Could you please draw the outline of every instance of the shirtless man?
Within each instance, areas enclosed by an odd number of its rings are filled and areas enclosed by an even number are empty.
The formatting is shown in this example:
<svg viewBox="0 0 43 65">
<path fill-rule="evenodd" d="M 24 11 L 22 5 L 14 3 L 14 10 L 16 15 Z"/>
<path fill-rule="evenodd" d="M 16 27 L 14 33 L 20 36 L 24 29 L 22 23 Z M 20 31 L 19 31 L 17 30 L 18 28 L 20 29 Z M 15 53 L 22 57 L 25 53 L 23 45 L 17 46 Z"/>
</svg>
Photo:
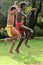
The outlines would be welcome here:
<svg viewBox="0 0 43 65">
<path fill-rule="evenodd" d="M 16 6 L 14 5 L 16 4 L 12 5 L 9 9 L 8 14 L 7 23 L 6 30 L 9 37 L 10 38 L 6 38 L 5 41 L 6 42 L 9 40 L 13 40 L 12 43 L 12 45 L 9 52 L 12 53 L 12 50 L 15 44 L 15 40 L 18 38 L 21 38 L 21 36 L 17 30 L 15 29 L 14 24 L 14 15 L 17 14 L 18 10 L 18 7 Z"/>
<path fill-rule="evenodd" d="M 27 39 L 26 40 L 25 44 L 28 48 L 29 47 L 28 43 L 27 45 L 28 39 L 30 39 L 31 35 L 32 37 L 33 31 L 33 30 L 23 25 L 23 23 L 22 16 L 27 17 L 29 14 L 30 16 L 31 11 L 36 11 L 36 8 L 33 8 L 29 13 L 25 15 L 24 12 L 24 11 L 26 8 L 27 3 L 25 2 L 21 2 L 20 5 L 20 9 L 17 14 L 16 27 L 16 28 L 21 35 L 21 36 L 25 36 L 24 35 L 23 33 L 26 31 L 28 31 Z M 19 43 L 16 49 L 16 52 L 20 53 L 19 52 L 19 48 L 21 45 L 24 39 L 23 38 L 23 37 L 22 38 Z"/>
</svg>

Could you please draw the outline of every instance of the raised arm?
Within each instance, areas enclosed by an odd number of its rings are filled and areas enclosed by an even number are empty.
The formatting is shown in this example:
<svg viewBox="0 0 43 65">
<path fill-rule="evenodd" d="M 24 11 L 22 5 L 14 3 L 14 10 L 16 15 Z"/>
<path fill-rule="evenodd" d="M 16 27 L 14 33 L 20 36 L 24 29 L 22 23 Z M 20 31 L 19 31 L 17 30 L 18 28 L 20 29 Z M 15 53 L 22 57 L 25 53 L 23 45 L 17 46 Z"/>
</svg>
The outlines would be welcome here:
<svg viewBox="0 0 43 65">
<path fill-rule="evenodd" d="M 17 3 L 17 1 L 15 1 L 14 4 L 15 6 Z"/>
<path fill-rule="evenodd" d="M 10 12 L 8 13 L 12 15 L 18 12 L 18 9 L 16 9 L 12 11 L 8 11 Z"/>
<path fill-rule="evenodd" d="M 15 5 L 18 10 L 17 2 L 16 0 L 14 3 L 14 7 Z"/>
<path fill-rule="evenodd" d="M 28 16 L 30 15 L 32 11 L 37 11 L 37 8 L 32 8 L 30 12 L 27 14 L 25 15 Z"/>
<path fill-rule="evenodd" d="M 24 12 L 20 12 L 22 13 L 22 16 L 26 17 L 26 18 L 30 15 L 32 11 L 37 11 L 37 8 L 32 8 L 30 12 L 26 14 Z"/>
</svg>

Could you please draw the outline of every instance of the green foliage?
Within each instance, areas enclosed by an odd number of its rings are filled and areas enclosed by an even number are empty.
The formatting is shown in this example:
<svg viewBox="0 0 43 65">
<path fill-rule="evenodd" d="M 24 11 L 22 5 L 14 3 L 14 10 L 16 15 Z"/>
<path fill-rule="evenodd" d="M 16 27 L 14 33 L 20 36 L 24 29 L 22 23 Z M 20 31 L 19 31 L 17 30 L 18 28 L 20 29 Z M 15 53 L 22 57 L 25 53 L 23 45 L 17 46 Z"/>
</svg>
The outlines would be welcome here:
<svg viewBox="0 0 43 65">
<path fill-rule="evenodd" d="M 43 29 L 41 29 L 41 36 L 43 36 Z"/>
<path fill-rule="evenodd" d="M 5 0 L 1 1 L 1 6 L 0 13 L 4 14 L 5 16 L 7 14 L 9 7 L 13 4 L 15 0 Z"/>
<path fill-rule="evenodd" d="M 36 0 L 36 7 L 39 8 L 39 6 L 40 0 Z"/>
<path fill-rule="evenodd" d="M 2 28 L 4 26 L 5 27 L 6 26 L 6 22 L 8 21 L 6 19 L 7 19 L 7 13 L 8 13 L 8 10 L 10 6 L 14 3 L 15 0 L 0 0 L 0 13 L 3 13 L 0 15 L 0 25 L 2 25 Z M 42 28 L 43 27 L 43 24 L 42 23 L 39 23 L 39 22 L 41 22 L 41 17 L 39 13 L 38 21 L 37 22 L 38 22 L 38 24 L 36 24 L 39 27 L 39 30 L 41 34 L 40 28 Z M 33 7 L 30 5 L 26 8 L 25 13 L 27 13 L 30 12 L 31 9 Z M 36 0 L 36 6 L 38 8 L 39 5 L 39 0 Z M 28 21 L 26 22 L 26 26 L 28 26 L 29 18 L 28 17 L 26 21 Z M 18 4 L 21 0 L 17 0 L 18 1 Z M 38 32 L 38 29 L 36 33 Z M 39 33 L 38 35 L 40 35 Z M 3 22 L 5 22 L 3 23 Z M 42 34 L 43 35 L 43 33 Z M 23 0 L 22 0 L 23 1 Z M 42 9 L 43 9 L 43 8 Z M 37 29 L 37 28 L 36 29 Z"/>
<path fill-rule="evenodd" d="M 7 17 L 5 16 L 1 13 L 0 14 L 0 28 L 4 27 L 3 28 L 6 26 L 7 21 Z"/>
<path fill-rule="evenodd" d="M 38 16 L 37 23 L 43 22 L 41 20 L 41 11 Z"/>
<path fill-rule="evenodd" d="M 35 26 L 34 31 L 34 35 L 38 37 L 43 36 L 43 29 L 41 29 L 37 26 Z"/>
<path fill-rule="evenodd" d="M 0 31 L 0 39 L 8 37 L 7 32 L 5 31 Z"/>
<path fill-rule="evenodd" d="M 0 5 L 1 9 L 0 7 L 0 13 L 5 14 L 3 15 L 7 15 L 9 7 L 13 5 L 13 4 L 16 0 L 2 0 L 0 1 Z M 20 2 L 22 0 L 18 0 L 16 1 Z"/>
<path fill-rule="evenodd" d="M 43 22 L 39 22 L 35 24 L 37 25 L 40 29 L 43 29 Z"/>
<path fill-rule="evenodd" d="M 30 4 L 26 9 L 25 12 L 25 14 L 27 14 L 31 11 L 32 7 Z M 29 20 L 29 16 L 31 15 L 29 15 L 26 20 L 26 21 L 25 25 L 28 26 Z"/>
<path fill-rule="evenodd" d="M 26 13 L 30 12 L 32 8 L 33 7 L 29 5 L 26 9 L 25 12 Z"/>
</svg>

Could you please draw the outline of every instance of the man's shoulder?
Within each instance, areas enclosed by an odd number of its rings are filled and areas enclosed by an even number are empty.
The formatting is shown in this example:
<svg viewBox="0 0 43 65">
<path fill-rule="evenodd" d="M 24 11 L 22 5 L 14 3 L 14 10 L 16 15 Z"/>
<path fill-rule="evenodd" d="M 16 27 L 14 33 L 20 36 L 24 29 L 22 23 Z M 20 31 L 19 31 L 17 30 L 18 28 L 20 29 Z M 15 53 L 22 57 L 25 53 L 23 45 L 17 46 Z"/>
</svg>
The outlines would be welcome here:
<svg viewBox="0 0 43 65">
<path fill-rule="evenodd" d="M 21 12 L 19 9 L 18 14 L 22 14 L 22 10 Z"/>
<path fill-rule="evenodd" d="M 18 13 L 22 11 L 18 10 Z"/>
</svg>

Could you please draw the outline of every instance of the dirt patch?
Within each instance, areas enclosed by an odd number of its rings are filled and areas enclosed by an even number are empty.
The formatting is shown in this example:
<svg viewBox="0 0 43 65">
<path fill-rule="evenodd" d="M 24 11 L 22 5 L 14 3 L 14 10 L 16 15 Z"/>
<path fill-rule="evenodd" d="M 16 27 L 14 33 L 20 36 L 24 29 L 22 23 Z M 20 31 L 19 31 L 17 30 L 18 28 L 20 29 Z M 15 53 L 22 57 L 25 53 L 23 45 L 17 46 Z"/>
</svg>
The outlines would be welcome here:
<svg viewBox="0 0 43 65">
<path fill-rule="evenodd" d="M 43 40 L 43 37 L 34 37 L 35 40 Z"/>
<path fill-rule="evenodd" d="M 32 64 L 28 64 L 31 65 L 43 65 L 43 63 L 34 63 Z"/>
</svg>

